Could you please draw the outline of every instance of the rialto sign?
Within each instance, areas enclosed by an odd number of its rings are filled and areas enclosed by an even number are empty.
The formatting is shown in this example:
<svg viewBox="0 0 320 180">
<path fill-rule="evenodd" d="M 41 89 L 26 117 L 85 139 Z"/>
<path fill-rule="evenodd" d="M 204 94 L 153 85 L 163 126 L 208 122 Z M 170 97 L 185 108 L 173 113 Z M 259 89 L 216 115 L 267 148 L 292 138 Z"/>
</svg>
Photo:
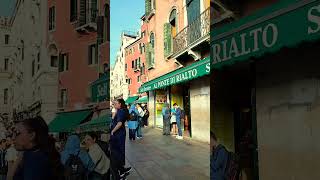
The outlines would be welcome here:
<svg viewBox="0 0 320 180">
<path fill-rule="evenodd" d="M 208 57 L 203 60 L 201 60 L 191 65 L 181 69 L 175 71 L 166 75 L 162 76 L 143 85 L 141 87 L 139 90 L 140 93 L 148 91 L 165 87 L 187 81 L 206 75 L 210 74 L 210 57 Z"/>
<path fill-rule="evenodd" d="M 258 57 L 267 52 L 274 52 L 282 47 L 289 46 L 287 47 L 293 46 L 302 41 L 318 39 L 320 34 L 320 1 L 310 0 L 312 1 L 303 1 L 285 6 L 272 13 L 265 15 L 261 14 L 259 18 L 254 19 L 249 17 L 247 22 L 236 25 L 240 28 L 232 28 L 232 26 L 223 27 L 217 31 L 213 30 L 212 34 L 212 39 L 213 39 L 211 47 L 213 68 L 217 67 L 221 64 L 229 62 L 248 59 L 251 57 Z"/>
</svg>

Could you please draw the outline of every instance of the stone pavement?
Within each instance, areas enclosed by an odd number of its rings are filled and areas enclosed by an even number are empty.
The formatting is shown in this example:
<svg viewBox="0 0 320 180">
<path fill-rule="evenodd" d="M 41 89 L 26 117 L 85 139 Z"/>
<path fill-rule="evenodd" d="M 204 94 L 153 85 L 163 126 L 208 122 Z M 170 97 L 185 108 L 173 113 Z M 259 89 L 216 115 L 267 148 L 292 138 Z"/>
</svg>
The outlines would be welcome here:
<svg viewBox="0 0 320 180">
<path fill-rule="evenodd" d="M 133 168 L 130 174 L 127 178 L 129 180 L 199 180 L 209 180 L 210 175 L 209 166 L 209 146 L 207 143 L 203 143 L 191 140 L 178 140 L 172 136 L 162 136 L 162 130 L 150 128 L 143 128 L 143 139 L 137 139 L 134 141 L 130 141 L 127 135 L 126 146 L 126 166 L 130 166 Z"/>
</svg>

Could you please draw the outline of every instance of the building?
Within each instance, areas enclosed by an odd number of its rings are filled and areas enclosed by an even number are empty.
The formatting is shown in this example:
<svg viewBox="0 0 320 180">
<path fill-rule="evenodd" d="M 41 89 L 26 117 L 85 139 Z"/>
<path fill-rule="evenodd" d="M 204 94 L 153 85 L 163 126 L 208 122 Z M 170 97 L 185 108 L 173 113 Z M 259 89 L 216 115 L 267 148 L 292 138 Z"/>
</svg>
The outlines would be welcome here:
<svg viewBox="0 0 320 180">
<path fill-rule="evenodd" d="M 120 98 L 127 99 L 129 96 L 129 92 L 128 85 L 129 83 L 126 77 L 125 70 L 125 52 L 126 54 L 125 48 L 130 44 L 137 38 L 137 34 L 133 32 L 128 31 L 124 31 L 121 35 L 121 44 L 118 52 L 116 58 L 115 63 L 112 69 L 111 80 L 111 98 L 114 99 Z"/>
<path fill-rule="evenodd" d="M 85 109 L 92 107 L 92 103 L 91 90 L 91 84 L 103 74 L 108 72 L 109 64 L 109 47 L 110 35 L 109 20 L 110 12 L 109 1 L 97 0 L 92 0 L 88 1 L 82 0 L 61 1 L 53 0 L 48 1 L 47 45 L 51 64 L 58 69 L 58 90 L 56 94 L 58 94 L 58 109 L 61 111 L 69 111 Z"/>
<path fill-rule="evenodd" d="M 147 78 L 147 74 L 145 57 L 147 40 L 146 34 L 147 30 L 147 25 L 144 20 L 146 16 L 143 16 L 141 22 L 141 29 L 139 33 L 139 36 L 130 44 L 126 47 L 125 48 L 125 67 L 126 81 L 128 84 L 128 92 L 129 96 L 138 96 L 140 95 L 138 91 L 142 83 L 146 82 Z"/>
<path fill-rule="evenodd" d="M 0 124 L 5 123 L 12 118 L 12 108 L 10 108 L 11 103 L 12 105 L 12 100 L 9 92 L 10 92 L 9 88 L 13 75 L 13 67 L 12 52 L 14 48 L 12 47 L 12 43 L 10 37 L 12 38 L 11 34 L 11 30 L 9 20 L 10 22 L 10 17 L 0 17 L 0 71 Z"/>
<path fill-rule="evenodd" d="M 55 95 L 57 91 L 57 70 L 48 60 L 48 56 L 45 38 L 46 40 L 47 26 L 47 1 L 36 1 L 28 2 L 21 0 L 17 0 L 15 6 L 13 14 L 10 20 L 11 32 L 10 41 L 13 51 L 11 55 L 11 59 L 13 64 L 13 77 L 9 89 L 9 93 L 11 97 L 13 117 L 16 120 L 26 117 L 41 115 L 47 122 L 54 117 L 56 110 L 57 97 Z M 49 94 L 53 96 L 48 96 Z"/>
<path fill-rule="evenodd" d="M 149 119 L 151 126 L 163 128 L 161 110 L 165 102 L 169 103 L 171 108 L 175 102 L 184 110 L 185 116 L 182 122 L 183 135 L 187 138 L 191 137 L 200 141 L 209 142 L 209 134 L 210 112 L 210 76 L 210 56 L 209 36 L 210 28 L 210 0 L 176 0 L 162 1 L 146 0 L 146 10 L 145 14 L 148 27 L 148 40 L 146 56 L 146 61 L 148 72 L 148 82 L 144 83 L 139 90 L 140 93 L 148 91 L 150 116 Z"/>
<path fill-rule="evenodd" d="M 221 142 L 231 151 L 239 153 L 240 161 L 244 168 L 243 175 L 250 179 L 272 179 L 276 180 L 287 179 L 318 179 L 320 175 L 317 169 L 319 165 L 319 146 L 316 140 L 319 136 L 319 73 L 319 52 L 320 45 L 319 22 L 319 0 L 313 1 L 286 1 L 264 0 L 262 1 L 215 1 L 215 11 L 221 12 L 216 17 L 215 24 L 211 34 L 212 69 L 213 73 L 211 91 L 212 95 L 211 104 L 211 127 Z M 225 18 L 228 12 L 234 12 L 233 17 Z"/>
</svg>

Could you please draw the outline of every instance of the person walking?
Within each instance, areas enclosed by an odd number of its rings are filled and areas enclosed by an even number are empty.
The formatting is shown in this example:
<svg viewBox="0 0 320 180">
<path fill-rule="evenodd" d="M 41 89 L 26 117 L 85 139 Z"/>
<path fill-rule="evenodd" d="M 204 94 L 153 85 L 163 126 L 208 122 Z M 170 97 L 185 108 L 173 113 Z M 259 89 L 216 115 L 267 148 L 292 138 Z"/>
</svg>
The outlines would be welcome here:
<svg viewBox="0 0 320 180">
<path fill-rule="evenodd" d="M 142 106 L 144 113 L 143 120 L 145 128 L 146 127 L 148 127 L 148 123 L 149 113 L 148 108 L 146 104 L 142 104 L 141 106 Z"/>
<path fill-rule="evenodd" d="M 121 178 L 125 178 L 125 176 L 131 169 L 131 167 L 127 168 L 123 167 L 125 166 L 125 142 L 126 134 L 125 123 L 129 118 L 129 113 L 127 108 L 123 99 L 118 99 L 115 103 L 115 108 L 117 109 L 117 113 L 111 124 L 110 148 L 111 152 L 111 173 L 113 177 L 117 180 Z"/>
<path fill-rule="evenodd" d="M 64 148 L 64 149 L 61 153 L 61 161 L 65 168 L 65 171 L 64 176 L 65 176 L 67 180 L 70 179 L 77 179 L 84 180 L 88 179 L 90 172 L 92 172 L 95 166 L 94 162 L 93 162 L 88 153 L 80 148 L 80 140 L 78 136 L 79 135 L 72 135 L 67 138 L 67 141 Z M 75 166 L 73 165 L 77 165 L 77 168 L 80 168 L 78 169 L 70 169 L 70 166 Z"/>
<path fill-rule="evenodd" d="M 167 103 L 165 103 L 162 109 L 163 123 L 163 135 L 170 135 L 170 111 L 169 104 Z"/>
<path fill-rule="evenodd" d="M 108 170 L 110 166 L 110 161 L 107 157 L 107 156 L 101 148 L 96 142 L 98 141 L 98 136 L 94 133 L 90 133 L 85 136 L 85 142 L 86 146 L 89 151 L 89 154 L 95 165 L 94 168 L 93 172 L 90 175 L 90 180 L 103 180 L 108 179 L 110 178 L 110 174 L 108 174 Z"/>
<path fill-rule="evenodd" d="M 181 125 L 181 117 L 182 113 L 180 112 L 182 112 L 180 107 L 179 107 L 177 103 L 173 103 L 175 104 L 173 105 L 175 109 L 176 121 L 177 126 L 178 130 L 178 136 L 175 137 L 178 139 L 183 139 Z"/>
<path fill-rule="evenodd" d="M 210 165 L 210 174 L 211 180 L 224 180 L 225 178 L 225 172 L 227 167 L 228 155 L 227 151 L 226 151 L 225 147 L 217 142 L 217 138 L 215 134 L 211 131 L 210 132 L 210 144 L 211 148 Z"/>
<path fill-rule="evenodd" d="M 138 105 L 137 103 L 136 108 L 138 112 L 138 119 L 137 124 L 138 122 L 137 127 L 137 138 L 140 139 L 142 138 L 142 129 L 140 129 L 144 126 L 143 123 L 144 125 L 142 118 L 143 120 L 144 112 L 141 107 L 139 103 Z"/>
<path fill-rule="evenodd" d="M 60 155 L 55 148 L 54 143 L 50 138 L 48 132 L 48 127 L 45 121 L 40 117 L 33 118 L 29 118 L 17 123 L 15 129 L 14 136 L 16 141 L 14 141 L 16 150 L 21 152 L 21 156 L 19 156 L 17 166 L 14 173 L 13 180 L 58 180 L 63 179 L 63 166 L 60 161 Z"/>
<path fill-rule="evenodd" d="M 8 169 L 8 163 L 6 159 L 7 152 L 6 149 L 6 140 L 3 136 L 0 140 L 0 180 L 6 180 Z"/>
</svg>

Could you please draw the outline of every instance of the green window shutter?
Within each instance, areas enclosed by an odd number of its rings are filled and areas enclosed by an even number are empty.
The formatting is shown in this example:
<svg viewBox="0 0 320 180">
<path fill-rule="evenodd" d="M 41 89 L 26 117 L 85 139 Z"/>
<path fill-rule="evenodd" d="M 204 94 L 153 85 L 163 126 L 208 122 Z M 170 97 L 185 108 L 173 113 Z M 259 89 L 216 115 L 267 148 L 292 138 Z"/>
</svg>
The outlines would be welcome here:
<svg viewBox="0 0 320 180">
<path fill-rule="evenodd" d="M 172 44 L 171 35 L 171 27 L 170 23 L 165 23 L 164 26 L 164 56 L 165 58 L 169 56 L 171 53 L 171 42 Z"/>
<path fill-rule="evenodd" d="M 145 14 L 148 15 L 149 15 L 149 14 L 151 10 L 151 0 L 145 0 Z"/>
<path fill-rule="evenodd" d="M 146 65 L 149 69 L 150 66 L 150 62 L 149 51 L 149 46 L 150 46 L 148 42 L 147 44 L 145 44 L 146 55 L 145 59 L 146 57 Z"/>
<path fill-rule="evenodd" d="M 59 72 L 62 72 L 63 70 L 63 62 L 62 58 L 63 58 L 62 54 L 59 54 Z"/>
</svg>

